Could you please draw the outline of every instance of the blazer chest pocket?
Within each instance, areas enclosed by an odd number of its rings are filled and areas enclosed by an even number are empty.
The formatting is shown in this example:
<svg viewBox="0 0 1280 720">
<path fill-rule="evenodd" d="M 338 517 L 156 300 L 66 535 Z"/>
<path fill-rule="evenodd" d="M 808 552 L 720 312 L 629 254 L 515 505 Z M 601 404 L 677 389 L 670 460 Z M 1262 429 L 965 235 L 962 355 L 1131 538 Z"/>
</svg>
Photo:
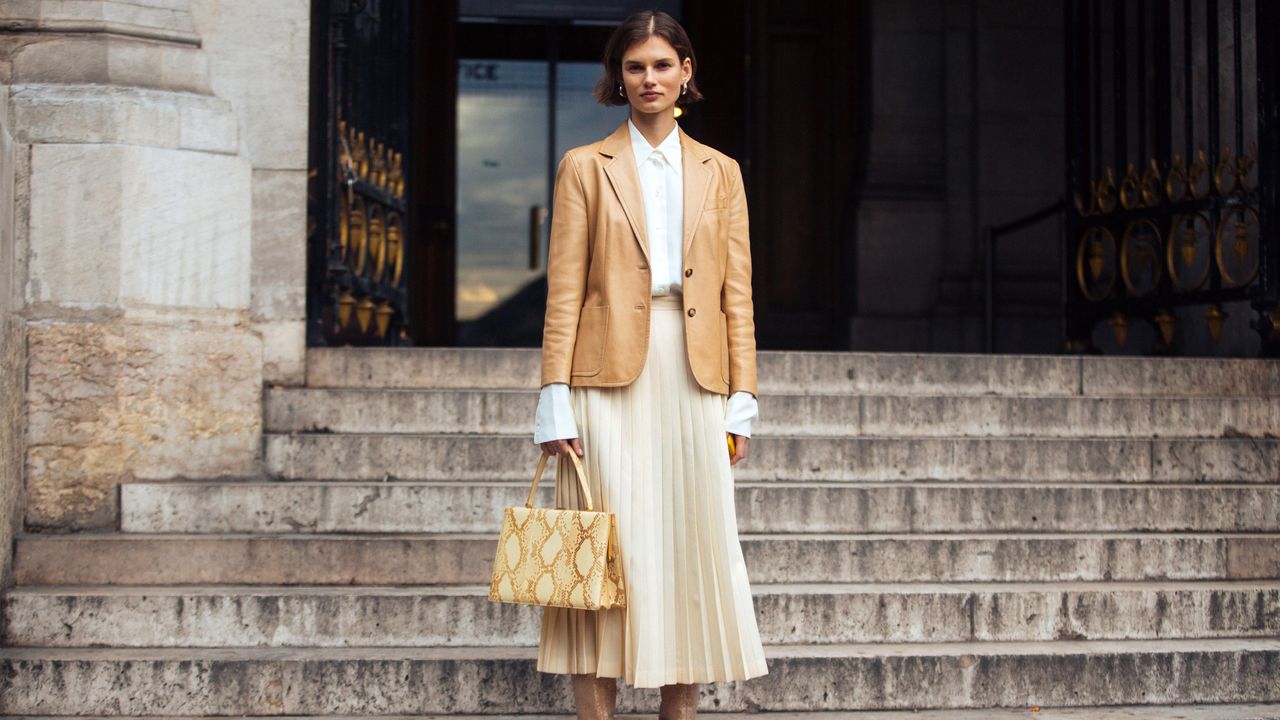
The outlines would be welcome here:
<svg viewBox="0 0 1280 720">
<path fill-rule="evenodd" d="M 598 374 L 602 369 L 609 316 L 609 306 L 586 306 L 582 308 L 579 319 L 573 357 L 571 374 L 587 376 Z"/>
</svg>

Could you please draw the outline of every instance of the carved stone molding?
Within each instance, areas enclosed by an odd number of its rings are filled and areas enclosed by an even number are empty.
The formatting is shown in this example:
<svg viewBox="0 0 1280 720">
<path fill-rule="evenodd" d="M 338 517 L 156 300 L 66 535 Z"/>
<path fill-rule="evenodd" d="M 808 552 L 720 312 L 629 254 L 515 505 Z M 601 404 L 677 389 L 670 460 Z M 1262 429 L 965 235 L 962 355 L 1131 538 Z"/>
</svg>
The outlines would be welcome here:
<svg viewBox="0 0 1280 720">
<path fill-rule="evenodd" d="M 10 84 L 59 83 L 131 86 L 209 94 L 208 66 L 199 35 L 194 28 L 189 0 L 136 0 L 130 3 L 113 0 L 13 0 L 0 4 L 0 82 Z"/>
</svg>

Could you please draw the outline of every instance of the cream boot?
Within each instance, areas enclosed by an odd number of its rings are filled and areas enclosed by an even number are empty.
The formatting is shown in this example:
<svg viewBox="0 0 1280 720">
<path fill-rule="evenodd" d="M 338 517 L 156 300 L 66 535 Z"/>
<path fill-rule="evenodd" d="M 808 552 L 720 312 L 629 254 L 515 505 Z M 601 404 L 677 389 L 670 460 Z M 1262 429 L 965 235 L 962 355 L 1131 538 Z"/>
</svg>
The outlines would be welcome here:
<svg viewBox="0 0 1280 720">
<path fill-rule="evenodd" d="M 617 683 L 616 678 L 608 677 L 597 677 L 591 673 L 585 674 L 573 674 L 572 678 L 577 716 L 578 720 L 613 720 L 616 705 Z"/>
<path fill-rule="evenodd" d="M 658 716 L 659 720 L 693 720 L 696 716 L 699 697 L 699 684 L 671 684 L 660 686 L 661 702 Z"/>
</svg>

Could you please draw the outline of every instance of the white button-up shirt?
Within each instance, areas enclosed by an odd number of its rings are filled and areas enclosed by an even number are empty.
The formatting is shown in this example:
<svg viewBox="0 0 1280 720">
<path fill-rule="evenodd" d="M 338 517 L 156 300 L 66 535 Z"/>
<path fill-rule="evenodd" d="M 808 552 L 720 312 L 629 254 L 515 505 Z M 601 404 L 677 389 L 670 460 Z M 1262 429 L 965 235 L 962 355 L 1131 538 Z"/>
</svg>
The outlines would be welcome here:
<svg viewBox="0 0 1280 720">
<path fill-rule="evenodd" d="M 651 295 L 662 295 L 682 292 L 683 201 L 682 156 L 678 124 L 656 147 L 652 147 L 629 118 L 628 123 L 644 201 L 645 219 L 651 270 Z"/>
<path fill-rule="evenodd" d="M 657 146 L 651 146 L 629 118 L 628 124 L 645 207 L 645 219 L 651 270 L 651 295 L 662 295 L 682 292 L 683 236 L 683 165 L 678 123 Z M 564 383 L 550 383 L 542 388 L 535 416 L 534 443 L 539 444 L 550 440 L 578 437 L 568 385 Z M 738 390 L 729 397 L 726 410 L 726 431 L 737 435 L 750 436 L 752 422 L 758 415 L 757 399 L 750 393 Z"/>
</svg>

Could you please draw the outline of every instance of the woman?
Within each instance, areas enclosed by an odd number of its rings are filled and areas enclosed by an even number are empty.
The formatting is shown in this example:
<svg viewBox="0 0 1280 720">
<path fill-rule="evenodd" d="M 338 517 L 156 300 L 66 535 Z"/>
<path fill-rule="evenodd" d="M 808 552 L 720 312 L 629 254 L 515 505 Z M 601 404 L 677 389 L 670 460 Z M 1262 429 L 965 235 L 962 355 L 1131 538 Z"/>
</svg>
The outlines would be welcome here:
<svg viewBox="0 0 1280 720">
<path fill-rule="evenodd" d="M 741 173 L 736 161 L 688 137 L 677 125 L 672 108 L 701 99 L 694 77 L 695 57 L 684 29 L 665 12 L 645 11 L 629 17 L 613 33 L 604 52 L 604 75 L 594 94 L 605 105 L 630 105 L 630 118 L 602 141 L 571 149 L 560 161 L 555 186 L 549 255 L 540 398 L 535 421 L 535 440 L 545 453 L 582 455 L 596 509 L 615 513 L 628 607 L 601 611 L 545 608 L 537 670 L 572 674 L 579 717 L 612 717 L 618 676 L 637 687 L 661 687 L 661 718 L 694 717 L 700 683 L 749 679 L 767 672 L 737 531 L 732 466 L 747 456 L 751 422 L 757 416 L 755 347 L 747 209 Z M 581 508 L 572 462 L 557 463 L 557 505 Z M 737 447 L 730 458 L 728 436 Z"/>
</svg>

